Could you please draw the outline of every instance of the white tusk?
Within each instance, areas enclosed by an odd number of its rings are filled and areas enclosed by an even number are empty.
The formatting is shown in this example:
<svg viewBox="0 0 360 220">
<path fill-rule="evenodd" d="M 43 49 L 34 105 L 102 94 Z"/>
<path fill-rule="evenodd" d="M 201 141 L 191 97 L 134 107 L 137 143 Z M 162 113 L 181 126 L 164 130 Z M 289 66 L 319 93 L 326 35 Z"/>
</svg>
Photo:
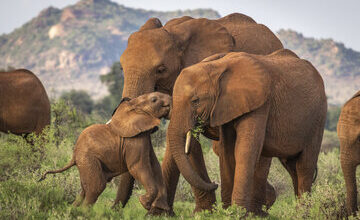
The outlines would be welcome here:
<svg viewBox="0 0 360 220">
<path fill-rule="evenodd" d="M 191 135 L 191 131 L 188 131 L 186 137 L 185 152 L 185 154 L 188 154 L 190 149 L 190 145 Z"/>
<path fill-rule="evenodd" d="M 110 123 L 112 119 L 111 119 L 107 122 L 105 123 L 108 124 Z"/>
</svg>

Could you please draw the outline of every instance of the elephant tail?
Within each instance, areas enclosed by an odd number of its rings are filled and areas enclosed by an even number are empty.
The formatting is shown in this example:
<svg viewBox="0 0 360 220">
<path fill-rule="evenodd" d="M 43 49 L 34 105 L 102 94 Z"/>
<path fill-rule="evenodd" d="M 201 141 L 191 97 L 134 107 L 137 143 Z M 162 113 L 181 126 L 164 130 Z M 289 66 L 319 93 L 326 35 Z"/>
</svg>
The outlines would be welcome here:
<svg viewBox="0 0 360 220">
<path fill-rule="evenodd" d="M 315 172 L 313 178 L 312 184 L 313 183 L 314 183 L 317 178 L 318 174 L 318 168 L 316 165 Z"/>
<path fill-rule="evenodd" d="M 60 173 L 67 170 L 73 166 L 76 165 L 75 158 L 74 156 L 71 161 L 64 167 L 60 169 L 54 170 L 46 171 L 38 181 L 38 182 L 43 181 L 46 177 L 47 174 L 51 174 Z"/>
</svg>

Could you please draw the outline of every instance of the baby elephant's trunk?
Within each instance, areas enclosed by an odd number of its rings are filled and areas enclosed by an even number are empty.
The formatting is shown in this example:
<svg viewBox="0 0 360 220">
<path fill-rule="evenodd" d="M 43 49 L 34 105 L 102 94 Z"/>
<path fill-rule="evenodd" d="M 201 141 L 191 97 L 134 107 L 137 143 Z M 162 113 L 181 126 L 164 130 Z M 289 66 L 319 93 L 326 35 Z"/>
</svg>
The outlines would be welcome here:
<svg viewBox="0 0 360 220">
<path fill-rule="evenodd" d="M 43 181 L 46 177 L 47 174 L 51 174 L 60 173 L 64 171 L 65 171 L 70 168 L 76 164 L 74 156 L 71 161 L 64 167 L 60 169 L 56 170 L 54 170 L 46 171 L 39 180 L 38 182 Z"/>
</svg>

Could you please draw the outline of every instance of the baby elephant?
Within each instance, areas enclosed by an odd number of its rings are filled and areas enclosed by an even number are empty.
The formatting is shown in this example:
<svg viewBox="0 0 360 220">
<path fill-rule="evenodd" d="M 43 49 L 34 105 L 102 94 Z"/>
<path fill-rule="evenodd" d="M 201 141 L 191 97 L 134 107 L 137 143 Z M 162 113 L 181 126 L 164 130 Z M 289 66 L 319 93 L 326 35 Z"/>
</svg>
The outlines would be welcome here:
<svg viewBox="0 0 360 220">
<path fill-rule="evenodd" d="M 155 215 L 167 213 L 170 209 L 167 203 L 167 195 L 165 186 L 163 182 L 161 168 L 153 149 L 150 137 L 150 133 L 155 131 L 160 122 L 160 118 L 167 117 L 170 111 L 170 106 L 171 100 L 170 96 L 158 92 L 154 92 L 140 96 L 131 100 L 125 97 L 114 112 L 110 121 L 106 124 L 98 124 L 90 126 L 81 133 L 76 143 L 72 160 L 64 168 L 47 172 L 42 176 L 41 180 L 45 179 L 46 175 L 50 173 L 59 173 L 64 171 L 75 165 L 79 169 L 82 191 L 79 200 L 75 201 L 73 205 L 78 205 L 82 204 L 87 205 L 94 204 L 99 196 L 105 188 L 107 183 L 114 177 L 126 172 L 128 172 L 145 187 L 147 193 L 139 198 L 141 204 L 149 211 L 148 214 Z"/>
</svg>

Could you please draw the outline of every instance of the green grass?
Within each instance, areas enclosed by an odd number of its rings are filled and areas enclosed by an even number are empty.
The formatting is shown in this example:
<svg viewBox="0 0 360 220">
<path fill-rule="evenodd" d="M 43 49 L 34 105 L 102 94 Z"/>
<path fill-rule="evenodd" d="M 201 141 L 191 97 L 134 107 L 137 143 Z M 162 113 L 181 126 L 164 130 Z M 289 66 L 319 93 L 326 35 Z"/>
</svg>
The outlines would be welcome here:
<svg viewBox="0 0 360 220">
<path fill-rule="evenodd" d="M 14 135 L 0 135 L 0 219 L 143 219 L 147 211 L 139 204 L 138 196 L 144 193 L 143 187 L 136 183 L 134 192 L 126 208 L 111 208 L 116 195 L 117 188 L 116 179 L 109 184 L 95 205 L 89 208 L 73 207 L 72 204 L 80 190 L 79 174 L 75 167 L 61 174 L 49 175 L 45 181 L 38 182 L 39 177 L 45 170 L 63 167 L 71 158 L 73 147 L 78 134 L 89 124 L 108 121 L 99 117 L 81 115 L 63 103 L 57 102 L 53 107 L 53 122 L 51 127 L 46 130 L 43 138 L 35 138 L 33 147 L 22 138 Z M 290 177 L 277 159 L 273 159 L 269 180 L 279 194 L 275 204 L 268 210 L 269 216 L 264 219 L 341 219 L 345 218 L 344 204 L 345 200 L 345 190 L 344 181 L 339 162 L 339 151 L 336 147 L 320 154 L 318 165 L 319 169 L 318 177 L 313 186 L 312 193 L 299 200 L 294 197 Z M 194 199 L 190 186 L 184 179 L 180 178 L 174 206 L 177 217 L 147 217 L 153 219 L 238 219 L 244 215 L 245 211 L 238 207 L 232 207 L 226 210 L 221 208 L 220 189 L 216 192 L 218 200 L 214 213 L 205 212 L 194 214 L 192 212 L 195 206 Z M 204 151 L 204 156 L 210 177 L 214 181 L 220 184 L 218 158 L 210 148 L 210 142 L 202 137 L 200 138 Z M 164 134 L 166 123 L 153 136 L 153 141 L 158 158 L 162 160 L 164 153 Z M 247 219 L 261 219 L 250 215 Z"/>
</svg>

